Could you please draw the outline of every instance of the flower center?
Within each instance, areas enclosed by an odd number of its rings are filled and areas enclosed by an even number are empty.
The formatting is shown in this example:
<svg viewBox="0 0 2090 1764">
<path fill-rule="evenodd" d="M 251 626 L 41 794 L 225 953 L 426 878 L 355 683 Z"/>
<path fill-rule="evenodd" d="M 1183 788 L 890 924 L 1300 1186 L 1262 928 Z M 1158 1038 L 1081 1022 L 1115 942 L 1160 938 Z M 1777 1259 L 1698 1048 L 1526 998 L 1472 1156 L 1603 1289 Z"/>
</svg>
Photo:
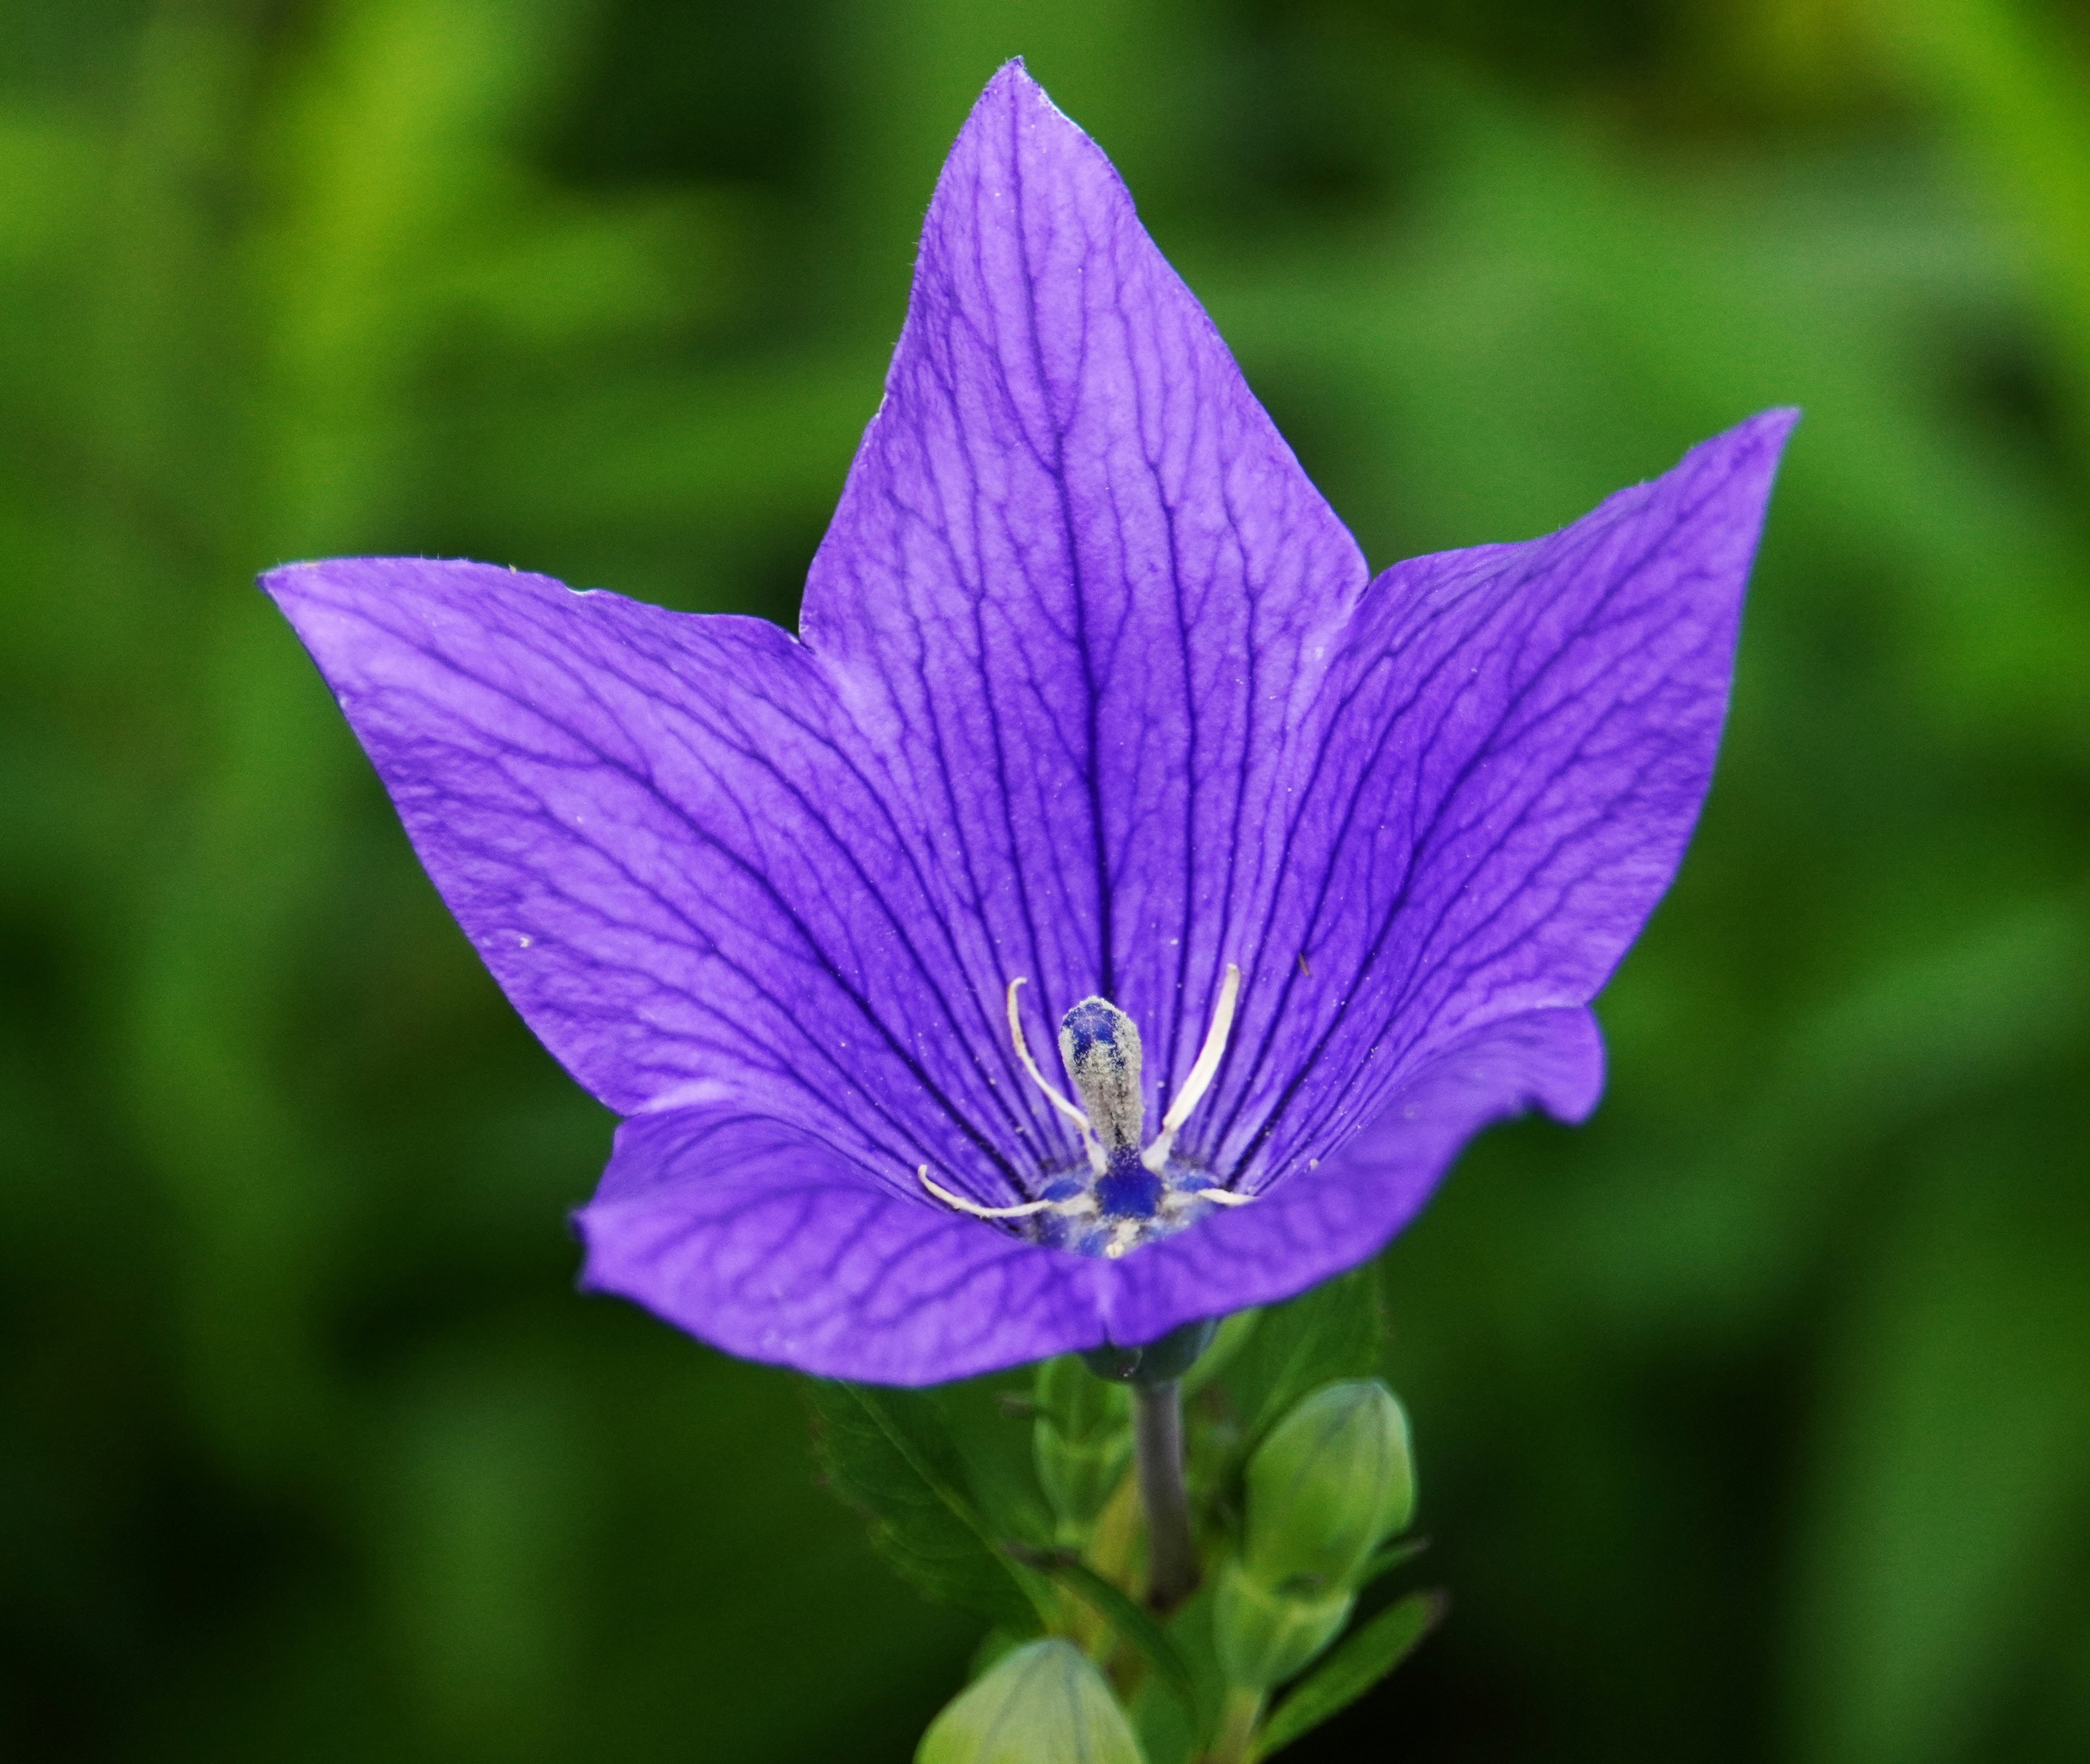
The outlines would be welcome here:
<svg viewBox="0 0 2090 1764">
<path fill-rule="evenodd" d="M 917 1174 L 929 1193 L 955 1209 L 987 1220 L 1024 1220 L 1033 1241 L 1112 1258 L 1189 1224 L 1216 1205 L 1243 1205 L 1254 1198 L 1223 1188 L 1173 1151 L 1176 1134 L 1216 1076 L 1231 1029 L 1240 985 L 1240 970 L 1229 963 L 1205 1043 L 1151 1142 L 1144 1139 L 1141 1038 L 1135 1021 L 1112 1001 L 1094 995 L 1073 1005 L 1061 1018 L 1057 1039 L 1062 1062 L 1080 1101 L 1078 1106 L 1048 1080 L 1030 1054 L 1017 1009 L 1021 977 L 1007 989 L 1007 1012 L 1014 1049 L 1026 1073 L 1060 1113 L 1077 1129 L 1086 1155 L 1086 1178 L 1069 1173 L 1048 1181 L 1040 1197 L 1012 1206 L 990 1208 L 956 1194 L 931 1180 L 926 1164 Z"/>
</svg>

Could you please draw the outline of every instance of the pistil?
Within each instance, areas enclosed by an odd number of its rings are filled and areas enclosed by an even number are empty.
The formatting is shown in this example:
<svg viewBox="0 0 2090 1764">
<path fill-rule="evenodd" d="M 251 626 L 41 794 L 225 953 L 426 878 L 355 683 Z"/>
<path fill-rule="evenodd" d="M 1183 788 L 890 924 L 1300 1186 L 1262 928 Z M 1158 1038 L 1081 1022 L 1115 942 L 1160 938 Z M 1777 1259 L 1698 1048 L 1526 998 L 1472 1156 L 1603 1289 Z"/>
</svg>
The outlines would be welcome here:
<svg viewBox="0 0 2090 1764">
<path fill-rule="evenodd" d="M 1205 1042 L 1151 1142 L 1144 1143 L 1142 1042 L 1136 1021 L 1115 1003 L 1094 994 L 1077 1002 L 1061 1018 L 1057 1039 L 1063 1065 L 1081 1103 L 1077 1105 L 1047 1078 L 1031 1053 L 1022 1027 L 1018 996 L 1025 978 L 1012 980 L 1005 998 L 1013 1047 L 1025 1071 L 1051 1104 L 1079 1133 L 1089 1168 L 1086 1185 L 1057 1177 L 1043 1197 L 999 1207 L 976 1203 L 933 1180 L 925 1163 L 917 1175 L 927 1193 L 957 1211 L 991 1221 L 1048 1216 L 1043 1240 L 1114 1259 L 1146 1241 L 1189 1224 L 1209 1204 L 1238 1207 L 1254 1199 L 1221 1187 L 1196 1170 L 1180 1168 L 1172 1160 L 1176 1136 L 1216 1078 L 1232 1026 L 1241 983 L 1240 968 L 1228 963 Z M 1094 1221 L 1071 1235 L 1060 1222 Z"/>
</svg>

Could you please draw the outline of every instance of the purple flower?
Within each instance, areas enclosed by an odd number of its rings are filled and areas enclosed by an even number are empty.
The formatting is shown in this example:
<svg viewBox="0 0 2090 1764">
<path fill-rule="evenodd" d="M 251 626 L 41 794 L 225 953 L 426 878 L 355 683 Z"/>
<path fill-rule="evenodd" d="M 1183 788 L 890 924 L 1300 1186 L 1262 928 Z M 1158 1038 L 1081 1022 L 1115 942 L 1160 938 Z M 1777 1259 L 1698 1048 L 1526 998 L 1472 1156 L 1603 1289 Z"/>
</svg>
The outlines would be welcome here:
<svg viewBox="0 0 2090 1764">
<path fill-rule="evenodd" d="M 990 84 L 948 157 L 926 222 L 910 310 L 886 386 L 808 579 L 800 639 L 759 619 L 686 616 L 478 563 L 368 558 L 290 566 L 264 579 L 333 688 L 445 898 L 517 1007 L 553 1053 L 623 1121 L 599 1191 L 579 1215 L 588 1287 L 621 1293 L 729 1351 L 829 1375 L 910 1384 L 953 1378 L 1284 1298 L 1370 1255 L 1416 1211 L 1462 1142 L 1486 1121 L 1532 1106 L 1578 1120 L 1599 1093 L 1602 1052 L 1588 1005 L 1671 877 L 1708 782 L 1722 716 L 1741 592 L 1789 413 L 1757 416 L 1551 537 L 1411 560 L 1376 579 L 1255 401 L 1202 309 L 1155 250 L 1107 160 L 1013 62 Z"/>
</svg>

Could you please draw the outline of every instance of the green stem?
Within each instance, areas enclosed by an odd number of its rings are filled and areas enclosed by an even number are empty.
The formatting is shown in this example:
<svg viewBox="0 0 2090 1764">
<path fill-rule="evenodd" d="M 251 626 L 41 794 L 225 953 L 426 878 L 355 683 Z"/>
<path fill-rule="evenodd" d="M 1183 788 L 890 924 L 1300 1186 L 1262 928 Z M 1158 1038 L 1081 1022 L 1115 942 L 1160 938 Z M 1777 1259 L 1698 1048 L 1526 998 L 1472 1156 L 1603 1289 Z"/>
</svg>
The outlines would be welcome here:
<svg viewBox="0 0 2090 1764">
<path fill-rule="evenodd" d="M 1237 1685 L 1230 1689 L 1222 1710 L 1219 1731 L 1211 1750 L 1207 1755 L 1207 1764 L 1249 1764 L 1254 1757 L 1253 1743 L 1262 1709 L 1263 1697 L 1262 1693 Z"/>
<path fill-rule="evenodd" d="M 1199 1573 L 1191 1531 L 1185 1474 L 1180 1383 L 1173 1380 L 1152 1386 L 1135 1385 L 1133 1391 L 1138 1486 L 1148 1525 L 1148 1604 L 1163 1615 L 1181 1603 L 1196 1589 Z"/>
</svg>

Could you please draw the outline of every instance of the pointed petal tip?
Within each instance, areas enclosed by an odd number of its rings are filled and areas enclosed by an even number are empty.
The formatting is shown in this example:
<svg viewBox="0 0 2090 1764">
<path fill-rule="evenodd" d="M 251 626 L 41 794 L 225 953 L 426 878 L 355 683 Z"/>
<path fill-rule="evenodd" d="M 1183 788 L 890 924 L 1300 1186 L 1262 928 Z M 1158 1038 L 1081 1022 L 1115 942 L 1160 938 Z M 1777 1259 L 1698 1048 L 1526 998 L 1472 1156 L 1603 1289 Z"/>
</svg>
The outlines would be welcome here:
<svg viewBox="0 0 2090 1764">
<path fill-rule="evenodd" d="M 317 568 L 319 565 L 311 561 L 297 561 L 278 565 L 260 572 L 255 579 L 256 587 L 269 597 L 280 602 L 286 593 L 292 590 L 299 578 Z"/>
<path fill-rule="evenodd" d="M 1717 493 L 1721 503 L 1737 513 L 1744 505 L 1753 507 L 1755 520 L 1761 521 L 1787 441 L 1802 413 L 1796 407 L 1775 407 L 1760 412 L 1688 448 L 1676 467 L 1649 485 L 1623 493 L 1630 499 L 1657 485 L 1694 482 L 1721 486 Z"/>
<path fill-rule="evenodd" d="M 383 557 L 372 556 L 298 560 L 280 564 L 260 573 L 256 579 L 257 587 L 280 605 L 344 571 L 402 564 L 425 564 L 434 560 Z"/>
<path fill-rule="evenodd" d="M 1017 54 L 1000 64 L 983 89 L 975 107 L 991 99 L 1006 98 L 1017 102 L 1039 105 L 1058 112 L 1042 86 L 1029 72 L 1024 57 Z"/>
<path fill-rule="evenodd" d="M 960 142 L 992 113 L 1005 106 L 1015 111 L 1020 118 L 1034 125 L 1041 123 L 1062 130 L 1071 140 L 1094 145 L 1086 131 L 1056 104 L 1046 89 L 1030 74 L 1023 58 L 1017 55 L 1002 64 L 982 90 L 959 136 Z"/>
<path fill-rule="evenodd" d="M 1797 406 L 1782 406 L 1768 408 L 1738 425 L 1739 431 L 1774 450 L 1781 449 L 1802 418 L 1803 411 Z"/>
<path fill-rule="evenodd" d="M 1774 466 L 1803 413 L 1798 407 L 1774 407 L 1756 414 L 1691 450 L 1691 454 L 1724 453 L 1739 462 L 1744 457 L 1755 456 L 1767 466 Z"/>
</svg>

